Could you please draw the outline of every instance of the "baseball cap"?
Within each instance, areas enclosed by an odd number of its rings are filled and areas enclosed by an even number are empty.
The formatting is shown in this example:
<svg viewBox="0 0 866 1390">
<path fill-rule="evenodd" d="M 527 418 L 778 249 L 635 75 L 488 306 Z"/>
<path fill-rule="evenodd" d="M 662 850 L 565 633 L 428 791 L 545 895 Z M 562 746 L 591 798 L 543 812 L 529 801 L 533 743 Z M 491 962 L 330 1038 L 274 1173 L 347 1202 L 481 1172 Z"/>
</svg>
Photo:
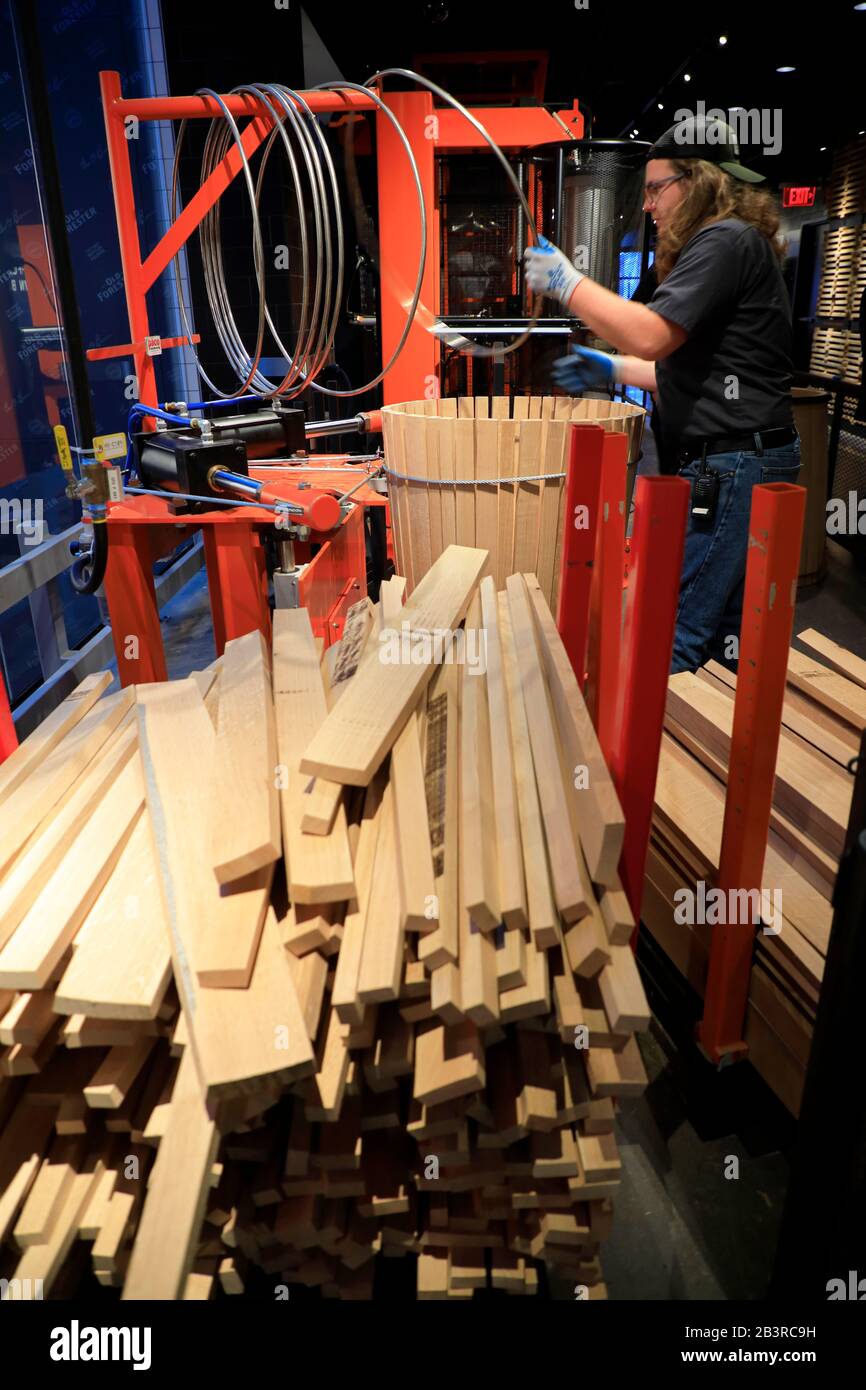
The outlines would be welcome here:
<svg viewBox="0 0 866 1390">
<path fill-rule="evenodd" d="M 658 158 L 698 158 L 716 164 L 735 178 L 748 183 L 764 182 L 766 177 L 740 164 L 740 151 L 733 128 L 717 117 L 698 115 L 687 117 L 670 127 L 650 149 L 646 160 Z"/>
</svg>

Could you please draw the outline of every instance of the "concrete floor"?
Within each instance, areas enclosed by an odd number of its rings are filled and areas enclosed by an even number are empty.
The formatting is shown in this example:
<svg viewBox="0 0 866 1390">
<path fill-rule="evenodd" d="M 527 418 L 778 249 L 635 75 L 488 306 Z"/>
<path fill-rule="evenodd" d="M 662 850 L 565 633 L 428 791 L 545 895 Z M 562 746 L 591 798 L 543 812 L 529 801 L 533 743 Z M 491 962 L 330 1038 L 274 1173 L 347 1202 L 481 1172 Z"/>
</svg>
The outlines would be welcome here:
<svg viewBox="0 0 866 1390">
<path fill-rule="evenodd" d="M 691 1040 L 697 1002 L 677 985 L 671 990 L 651 972 L 646 978 L 655 1017 L 652 1031 L 640 1040 L 650 1084 L 644 1096 L 622 1105 L 616 1131 L 624 1169 L 612 1234 L 604 1249 L 604 1272 L 612 1299 L 666 1300 L 761 1299 L 765 1294 L 771 1273 L 795 1128 L 788 1114 L 748 1064 L 717 1073 L 700 1057 Z M 866 586 L 842 547 L 829 543 L 827 576 L 822 583 L 800 593 L 794 632 L 813 626 L 866 658 Z M 205 577 L 203 570 L 162 609 L 162 628 L 170 677 L 177 678 L 208 664 L 215 656 Z M 732 1155 L 740 1161 L 738 1178 L 724 1176 Z M 551 1289 L 555 1299 L 573 1298 L 573 1290 L 564 1286 Z"/>
</svg>

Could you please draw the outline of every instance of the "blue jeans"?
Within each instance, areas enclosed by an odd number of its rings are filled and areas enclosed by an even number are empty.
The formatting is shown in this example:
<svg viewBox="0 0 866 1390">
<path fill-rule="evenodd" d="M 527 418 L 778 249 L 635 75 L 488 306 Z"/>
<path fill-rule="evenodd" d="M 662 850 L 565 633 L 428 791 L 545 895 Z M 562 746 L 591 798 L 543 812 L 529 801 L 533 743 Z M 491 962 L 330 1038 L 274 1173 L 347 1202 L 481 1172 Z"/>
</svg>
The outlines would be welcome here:
<svg viewBox="0 0 866 1390">
<path fill-rule="evenodd" d="M 799 440 L 787 445 L 758 452 L 744 452 L 707 455 L 707 464 L 721 476 L 715 522 L 710 526 L 698 524 L 689 516 L 671 665 L 672 672 L 697 669 L 712 657 L 729 664 L 736 659 L 738 647 L 728 639 L 740 636 L 752 487 L 756 484 L 774 482 L 796 483 L 800 466 Z M 678 475 L 692 482 L 700 472 L 701 460 L 695 460 L 681 468 Z"/>
</svg>

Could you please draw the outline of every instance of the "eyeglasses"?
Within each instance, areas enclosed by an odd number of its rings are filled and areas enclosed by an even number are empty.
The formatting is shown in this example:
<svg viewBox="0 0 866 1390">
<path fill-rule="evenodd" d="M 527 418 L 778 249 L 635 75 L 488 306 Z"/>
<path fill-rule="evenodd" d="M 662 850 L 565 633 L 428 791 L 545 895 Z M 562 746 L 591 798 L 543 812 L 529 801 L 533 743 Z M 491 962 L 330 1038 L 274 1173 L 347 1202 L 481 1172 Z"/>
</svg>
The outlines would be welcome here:
<svg viewBox="0 0 866 1390">
<path fill-rule="evenodd" d="M 649 182 L 645 186 L 645 202 L 652 206 L 656 205 L 660 192 L 667 186 L 685 177 L 685 172 L 681 172 L 675 175 L 665 178 L 665 179 Z"/>
</svg>

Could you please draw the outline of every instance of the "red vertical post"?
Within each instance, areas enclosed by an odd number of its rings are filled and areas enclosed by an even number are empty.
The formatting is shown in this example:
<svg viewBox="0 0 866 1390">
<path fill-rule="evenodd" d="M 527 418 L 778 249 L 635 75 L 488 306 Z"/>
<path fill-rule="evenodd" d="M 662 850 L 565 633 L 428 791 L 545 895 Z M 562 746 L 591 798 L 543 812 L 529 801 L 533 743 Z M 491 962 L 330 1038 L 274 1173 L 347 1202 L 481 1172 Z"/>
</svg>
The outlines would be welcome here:
<svg viewBox="0 0 866 1390">
<path fill-rule="evenodd" d="M 104 588 L 110 616 L 112 635 L 121 686 L 167 680 L 167 673 L 153 573 L 153 557 L 150 526 L 140 524 L 131 524 L 113 519 L 109 524 L 109 555 Z"/>
<path fill-rule="evenodd" d="M 761 890 L 795 605 L 806 494 L 805 488 L 781 482 L 753 487 L 737 680 L 720 859 L 717 886 L 723 890 Z M 743 1035 L 756 923 L 727 923 L 713 927 L 703 1015 L 697 1034 L 702 1048 L 713 1061 L 744 1055 L 747 1050 Z"/>
<path fill-rule="evenodd" d="M 217 658 L 223 654 L 226 641 L 226 629 L 223 609 L 218 551 L 216 545 L 215 526 L 203 526 L 202 533 L 210 604 L 215 647 Z"/>
<path fill-rule="evenodd" d="M 590 599 L 598 522 L 598 502 L 600 489 L 604 431 L 601 426 L 572 424 L 569 429 L 569 442 L 566 484 L 565 516 L 562 542 L 563 549 L 557 610 L 557 627 L 582 691 L 584 686 Z"/>
<path fill-rule="evenodd" d="M 2 669 L 0 667 L 0 765 L 18 748 L 18 740 L 12 715 L 5 681 Z"/>
<path fill-rule="evenodd" d="M 610 759 L 619 676 L 622 633 L 622 593 L 624 565 L 626 467 L 628 440 L 626 434 L 605 432 L 603 437 L 598 530 L 590 603 L 586 693 L 588 706 L 605 758 Z"/>
<path fill-rule="evenodd" d="M 101 71 L 99 75 L 123 275 L 124 285 L 138 387 L 138 399 L 148 404 L 157 404 L 157 397 L 154 359 L 146 354 L 144 342 L 149 333 L 148 317 L 130 160 L 130 143 L 136 143 L 128 138 L 126 120 L 135 121 L 136 117 L 124 118 L 114 106 L 122 97 L 119 73 L 112 71 Z"/>
<path fill-rule="evenodd" d="M 387 404 L 422 398 L 438 384 L 439 345 L 429 326 L 439 315 L 439 210 L 435 182 L 434 158 L 439 116 L 434 110 L 431 92 L 390 92 L 383 98 L 407 133 L 417 164 L 427 216 L 427 253 L 419 308 L 399 358 L 383 382 L 383 402 Z M 419 212 L 414 181 L 405 150 L 387 116 L 377 112 L 376 125 L 380 261 L 382 268 L 381 286 L 382 364 L 387 364 L 403 330 L 416 280 L 421 241 Z"/>
<path fill-rule="evenodd" d="M 254 524 L 233 520 L 231 524 L 221 523 L 204 527 L 204 545 L 216 649 L 218 656 L 222 654 L 226 641 L 259 629 L 271 645 L 271 621 L 268 599 L 266 562 L 260 535 Z"/>
<path fill-rule="evenodd" d="M 690 488 L 686 480 L 673 477 L 639 477 L 636 481 L 634 523 L 631 545 L 632 568 L 626 607 L 621 668 L 609 764 L 625 818 L 625 836 L 620 863 L 620 875 L 635 921 L 639 921 L 645 866 L 652 814 L 680 583 Z"/>
</svg>

